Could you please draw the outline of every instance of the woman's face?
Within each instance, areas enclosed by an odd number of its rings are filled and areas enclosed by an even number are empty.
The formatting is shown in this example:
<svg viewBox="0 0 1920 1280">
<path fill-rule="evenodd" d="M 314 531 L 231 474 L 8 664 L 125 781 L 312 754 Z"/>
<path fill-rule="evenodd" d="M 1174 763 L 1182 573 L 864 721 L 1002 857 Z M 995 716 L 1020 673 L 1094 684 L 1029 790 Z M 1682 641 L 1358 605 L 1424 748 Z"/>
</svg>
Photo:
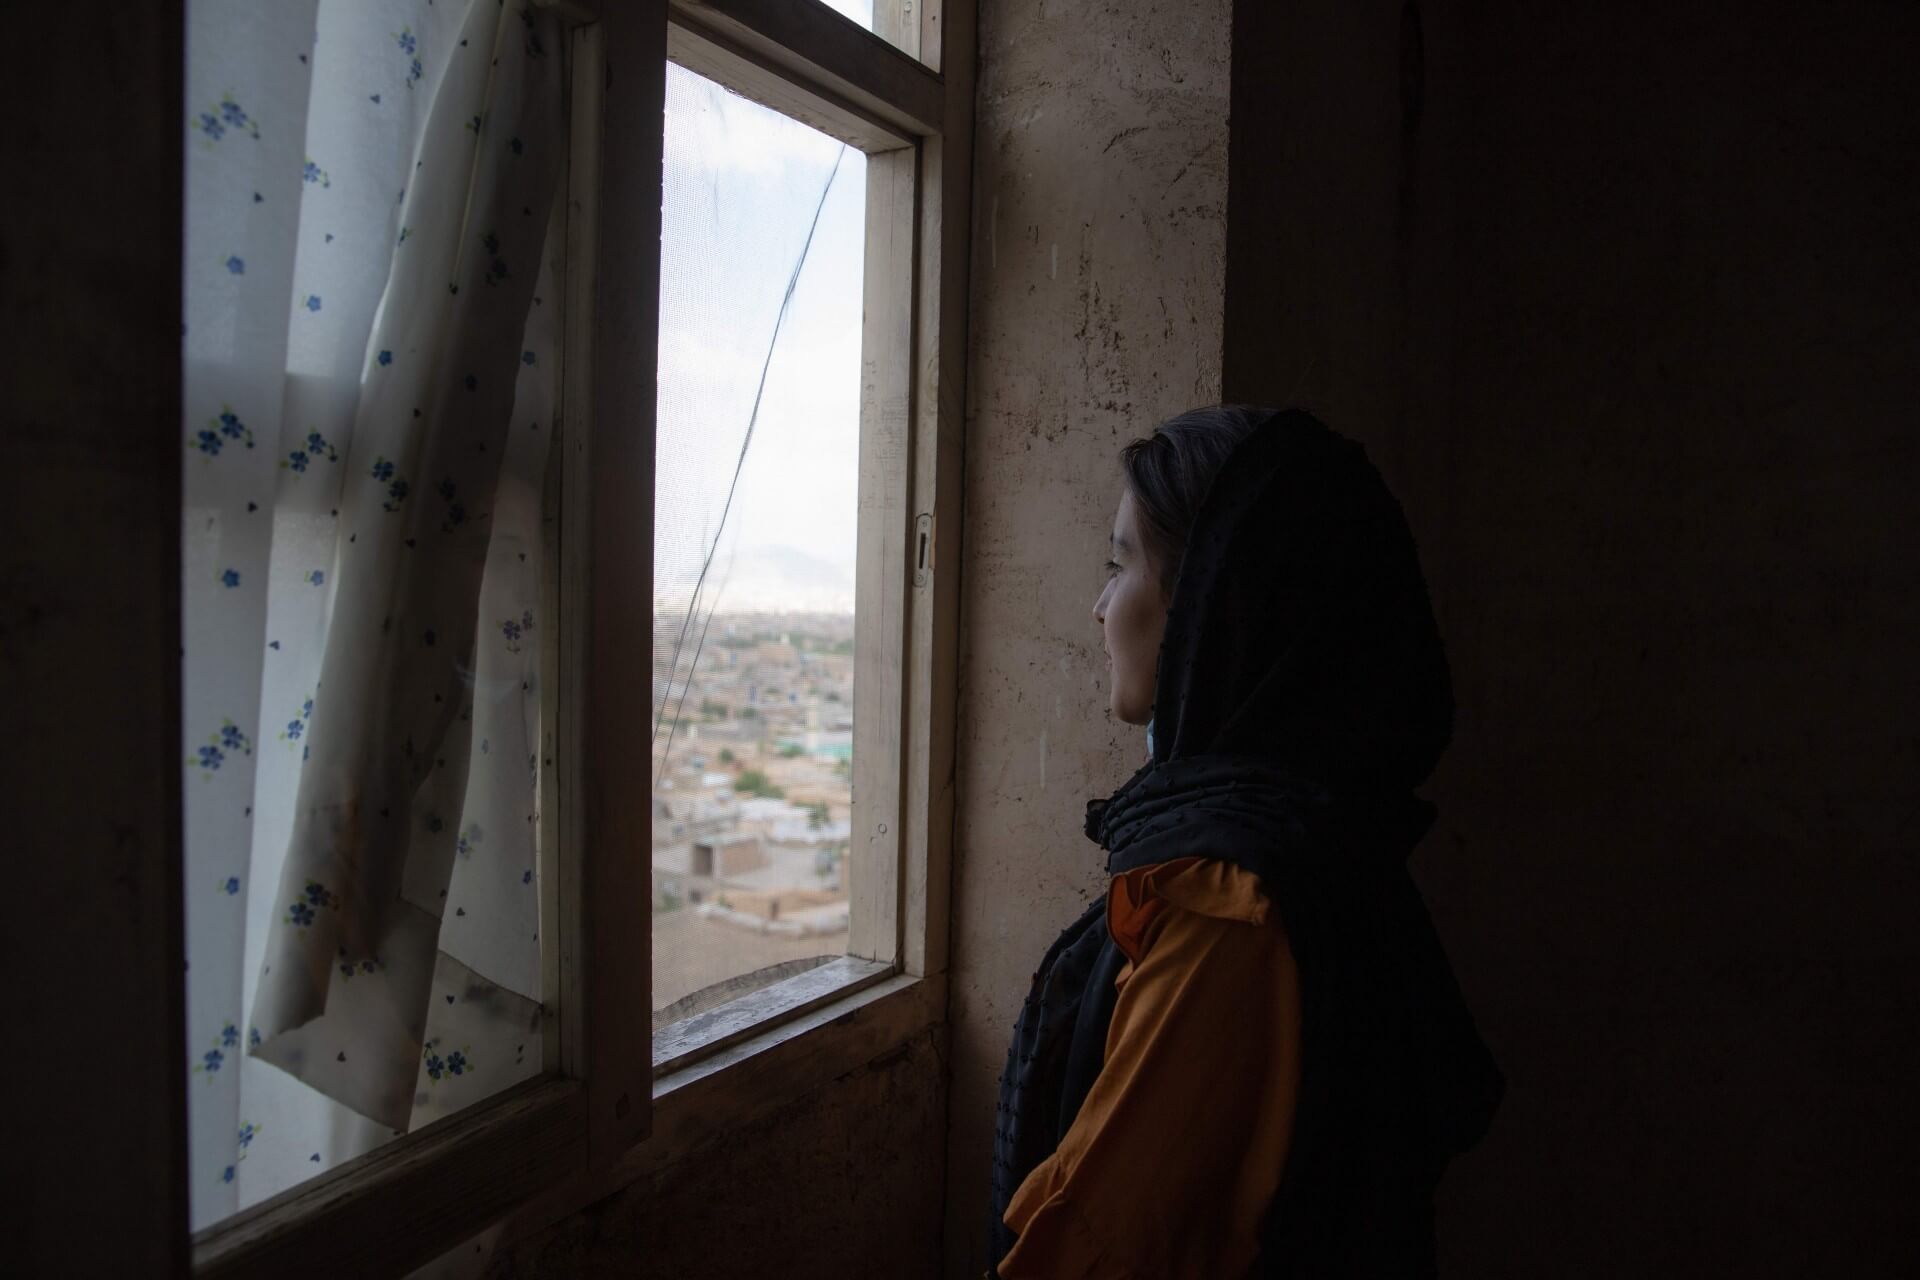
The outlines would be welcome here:
<svg viewBox="0 0 1920 1280">
<path fill-rule="evenodd" d="M 1093 607 L 1093 617 L 1102 626 L 1110 676 L 1110 707 L 1114 716 L 1126 723 L 1144 726 L 1152 716 L 1158 656 L 1169 603 L 1162 591 L 1156 567 L 1149 562 L 1138 534 L 1134 501 L 1130 491 L 1123 491 L 1115 518 L 1105 586 Z"/>
</svg>

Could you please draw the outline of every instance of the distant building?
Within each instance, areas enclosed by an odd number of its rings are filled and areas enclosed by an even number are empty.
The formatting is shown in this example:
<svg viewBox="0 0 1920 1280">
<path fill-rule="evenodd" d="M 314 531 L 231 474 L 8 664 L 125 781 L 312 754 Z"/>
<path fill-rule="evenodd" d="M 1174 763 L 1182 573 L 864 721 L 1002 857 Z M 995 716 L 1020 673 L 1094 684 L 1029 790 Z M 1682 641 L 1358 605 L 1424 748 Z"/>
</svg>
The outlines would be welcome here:
<svg viewBox="0 0 1920 1280">
<path fill-rule="evenodd" d="M 767 857 L 759 835 L 737 833 L 693 842 L 690 873 L 699 878 L 724 879 L 762 869 L 767 865 Z"/>
<path fill-rule="evenodd" d="M 653 833 L 655 847 L 718 836 L 732 831 L 738 824 L 738 813 L 727 797 L 731 794 L 724 791 L 712 796 L 684 793 L 655 796 Z"/>
</svg>

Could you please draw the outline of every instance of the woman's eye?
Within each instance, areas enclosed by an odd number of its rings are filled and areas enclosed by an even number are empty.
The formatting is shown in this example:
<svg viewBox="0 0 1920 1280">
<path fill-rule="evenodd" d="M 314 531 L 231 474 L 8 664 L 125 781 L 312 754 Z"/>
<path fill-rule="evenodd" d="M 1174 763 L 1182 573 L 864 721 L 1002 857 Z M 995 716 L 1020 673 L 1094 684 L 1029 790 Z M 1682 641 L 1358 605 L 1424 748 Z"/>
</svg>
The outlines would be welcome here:
<svg viewBox="0 0 1920 1280">
<path fill-rule="evenodd" d="M 1106 576 L 1110 578 L 1117 575 L 1121 570 L 1122 567 L 1116 562 L 1110 560 L 1105 563 Z"/>
</svg>

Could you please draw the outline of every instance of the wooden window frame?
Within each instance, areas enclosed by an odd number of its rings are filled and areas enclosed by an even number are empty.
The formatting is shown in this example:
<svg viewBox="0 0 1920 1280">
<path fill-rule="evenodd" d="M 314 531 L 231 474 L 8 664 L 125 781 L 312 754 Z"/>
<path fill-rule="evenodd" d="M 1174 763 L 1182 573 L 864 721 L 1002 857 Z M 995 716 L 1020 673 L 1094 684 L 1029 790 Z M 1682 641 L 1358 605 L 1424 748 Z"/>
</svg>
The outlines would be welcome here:
<svg viewBox="0 0 1920 1280">
<path fill-rule="evenodd" d="M 558 706 L 546 739 L 543 806 L 555 871 L 542 886 L 543 994 L 550 1010 L 544 1074 L 225 1220 L 193 1237 L 192 1272 L 201 1277 L 402 1274 L 483 1232 L 497 1243 L 538 1228 L 877 1056 L 944 1019 L 951 837 L 974 29 L 972 0 L 876 0 L 876 35 L 811 0 L 536 0 L 562 15 L 571 45 L 564 372 L 552 484 L 560 498 L 548 541 L 549 611 L 562 622 L 541 658 Z M 650 1031 L 649 798 L 649 749 L 627 727 L 651 721 L 651 680 L 633 678 L 650 643 L 662 130 L 627 128 L 628 121 L 662 118 L 668 58 L 867 152 L 867 242 L 862 370 L 856 672 L 867 679 L 856 726 L 851 897 L 848 958 L 732 1002 L 698 1034 Z"/>
</svg>

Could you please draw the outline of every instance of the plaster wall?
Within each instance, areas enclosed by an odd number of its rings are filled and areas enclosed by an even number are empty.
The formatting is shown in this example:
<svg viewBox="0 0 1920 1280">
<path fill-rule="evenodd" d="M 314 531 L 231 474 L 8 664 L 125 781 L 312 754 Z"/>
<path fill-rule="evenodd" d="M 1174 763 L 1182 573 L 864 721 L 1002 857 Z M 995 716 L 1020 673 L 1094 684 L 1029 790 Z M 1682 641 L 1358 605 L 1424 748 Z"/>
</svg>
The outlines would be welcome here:
<svg viewBox="0 0 1920 1280">
<path fill-rule="evenodd" d="M 1427 790 L 1441 816 L 1414 863 L 1483 1028 L 1510 1076 L 1510 1096 L 1487 1143 L 1450 1172 L 1439 1205 L 1445 1270 L 1461 1276 L 1920 1275 L 1910 1210 L 1920 935 L 1911 927 L 1920 789 L 1920 540 L 1916 256 L 1920 99 L 1909 65 L 1920 22 L 1911 6 L 1326 3 L 1236 5 L 1224 388 L 1232 398 L 1293 397 L 1366 444 L 1409 512 L 1449 650 L 1460 711 L 1454 742 Z"/>
<path fill-rule="evenodd" d="M 991 1120 L 1006 1037 L 1034 966 L 1048 943 L 1100 891 L 1102 856 L 1081 834 L 1085 800 L 1123 781 L 1145 750 L 1141 731 L 1109 719 L 1100 633 L 1091 617 L 1119 486 L 1117 449 L 1172 413 L 1220 398 L 1230 3 L 1224 0 L 1089 5 L 986 0 L 980 3 L 961 671 L 950 1013 L 954 1045 L 946 1253 L 949 1276 L 980 1275 Z"/>
<path fill-rule="evenodd" d="M 940 1161 L 944 1143 L 944 1063 L 938 1031 L 924 1033 L 890 1054 L 802 1098 L 496 1255 L 484 1271 L 490 1280 L 528 1280 L 533 1277 L 659 1277 L 663 1280 L 732 1280 L 746 1276 L 774 1275 L 802 1280 L 842 1280 L 846 1276 L 915 1277 L 937 1274 L 940 1233 Z"/>
</svg>

